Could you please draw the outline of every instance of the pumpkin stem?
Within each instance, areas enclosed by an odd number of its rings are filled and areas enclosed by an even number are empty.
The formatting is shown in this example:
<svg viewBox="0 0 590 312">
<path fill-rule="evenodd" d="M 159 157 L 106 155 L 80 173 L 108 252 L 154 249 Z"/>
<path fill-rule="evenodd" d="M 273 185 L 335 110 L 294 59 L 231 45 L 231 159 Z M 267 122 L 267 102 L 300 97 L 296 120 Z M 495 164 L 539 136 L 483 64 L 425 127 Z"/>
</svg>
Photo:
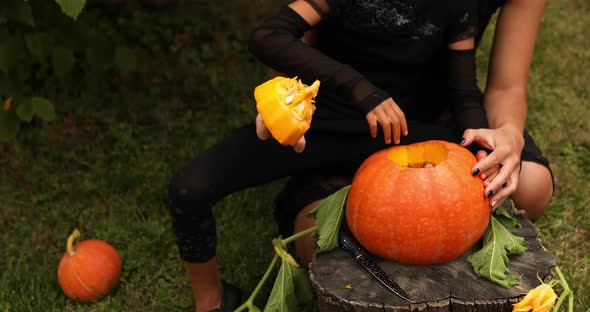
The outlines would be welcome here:
<svg viewBox="0 0 590 312">
<path fill-rule="evenodd" d="M 78 229 L 74 229 L 74 231 L 70 235 L 67 240 L 67 253 L 71 256 L 73 256 L 75 253 L 73 246 L 74 241 L 79 238 L 81 234 L 80 233 Z"/>
</svg>

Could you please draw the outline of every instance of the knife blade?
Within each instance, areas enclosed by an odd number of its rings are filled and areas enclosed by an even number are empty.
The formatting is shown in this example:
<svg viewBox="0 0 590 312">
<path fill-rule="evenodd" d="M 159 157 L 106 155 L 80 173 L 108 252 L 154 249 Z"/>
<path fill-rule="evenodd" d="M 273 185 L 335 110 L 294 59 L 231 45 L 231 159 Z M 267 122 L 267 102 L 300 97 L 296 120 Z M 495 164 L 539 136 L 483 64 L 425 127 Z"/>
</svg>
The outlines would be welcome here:
<svg viewBox="0 0 590 312">
<path fill-rule="evenodd" d="M 355 258 L 356 261 L 362 266 L 383 285 L 399 297 L 411 303 L 412 301 L 403 289 L 385 272 L 382 269 L 375 261 L 372 256 L 365 252 L 360 244 L 348 229 L 343 225 L 340 230 L 339 235 L 339 244 L 340 248 L 346 251 Z"/>
</svg>

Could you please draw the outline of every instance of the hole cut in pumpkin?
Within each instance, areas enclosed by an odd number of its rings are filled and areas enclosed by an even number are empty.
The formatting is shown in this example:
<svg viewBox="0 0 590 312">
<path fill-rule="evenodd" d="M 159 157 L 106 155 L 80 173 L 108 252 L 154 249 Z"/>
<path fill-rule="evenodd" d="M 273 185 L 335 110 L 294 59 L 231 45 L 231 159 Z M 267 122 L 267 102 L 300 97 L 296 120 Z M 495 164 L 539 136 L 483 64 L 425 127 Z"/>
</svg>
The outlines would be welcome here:
<svg viewBox="0 0 590 312">
<path fill-rule="evenodd" d="M 392 149 L 387 153 L 387 158 L 401 166 L 413 168 L 427 168 L 434 167 L 446 159 L 449 151 L 444 144 L 437 142 L 429 142 L 425 143 L 417 143 L 404 146 L 399 146 L 398 148 Z"/>
</svg>

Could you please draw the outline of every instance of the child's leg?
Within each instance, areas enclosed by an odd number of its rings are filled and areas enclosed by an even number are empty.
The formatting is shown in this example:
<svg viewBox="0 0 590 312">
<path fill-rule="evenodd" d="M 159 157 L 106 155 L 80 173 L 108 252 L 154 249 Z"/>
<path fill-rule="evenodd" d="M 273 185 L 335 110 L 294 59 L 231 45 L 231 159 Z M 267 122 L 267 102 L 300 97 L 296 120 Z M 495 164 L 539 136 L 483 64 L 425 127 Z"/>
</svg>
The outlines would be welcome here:
<svg viewBox="0 0 590 312">
<path fill-rule="evenodd" d="M 272 141 L 261 142 L 256 136 L 253 126 L 238 129 L 219 143 L 199 155 L 174 175 L 169 186 L 169 206 L 180 255 L 184 261 L 195 299 L 197 311 L 208 311 L 221 306 L 221 284 L 215 256 L 216 236 L 215 220 L 211 208 L 218 200 L 230 193 L 254 185 L 264 183 L 285 175 L 292 174 L 294 169 L 302 169 L 303 165 L 298 168 L 292 166 L 295 161 L 295 157 L 304 158 L 294 152 L 291 148 L 282 146 Z"/>
<path fill-rule="evenodd" d="M 219 305 L 219 275 L 216 270 L 217 264 L 214 258 L 216 242 L 215 222 L 211 209 L 218 200 L 231 193 L 248 187 L 272 181 L 281 177 L 312 172 L 319 169 L 342 168 L 357 166 L 368 156 L 385 146 L 382 138 L 370 139 L 368 128 L 360 135 L 310 131 L 307 136 L 307 145 L 305 151 L 300 154 L 294 152 L 291 147 L 282 146 L 274 141 L 260 141 L 256 135 L 254 125 L 238 129 L 219 143 L 199 155 L 172 177 L 169 190 L 169 206 L 180 255 L 185 262 L 199 311 L 206 311 Z"/>
</svg>

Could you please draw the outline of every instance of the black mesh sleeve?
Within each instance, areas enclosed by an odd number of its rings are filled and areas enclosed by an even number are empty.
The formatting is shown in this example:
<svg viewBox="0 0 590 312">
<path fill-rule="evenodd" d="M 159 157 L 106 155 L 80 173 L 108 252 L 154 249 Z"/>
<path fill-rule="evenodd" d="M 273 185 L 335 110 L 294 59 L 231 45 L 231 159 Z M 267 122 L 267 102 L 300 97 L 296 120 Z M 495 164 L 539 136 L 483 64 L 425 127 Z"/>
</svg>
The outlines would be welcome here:
<svg viewBox="0 0 590 312">
<path fill-rule="evenodd" d="M 475 49 L 468 50 L 448 50 L 448 84 L 450 95 L 450 99 L 456 121 L 461 132 L 469 128 L 475 129 L 480 128 L 488 128 L 487 118 L 482 104 L 483 96 L 477 86 L 475 58 Z"/>
<path fill-rule="evenodd" d="M 298 14 L 288 6 L 281 8 L 279 13 L 267 20 L 253 32 L 249 45 L 250 52 L 266 65 L 290 76 L 297 76 L 308 84 L 317 79 L 321 81 L 323 89 L 329 90 L 348 100 L 356 108 L 364 114 L 366 114 L 383 101 L 390 97 L 388 93 L 376 87 L 351 66 L 340 63 L 328 56 L 299 40 L 306 31 L 310 29 L 310 25 Z"/>
</svg>

